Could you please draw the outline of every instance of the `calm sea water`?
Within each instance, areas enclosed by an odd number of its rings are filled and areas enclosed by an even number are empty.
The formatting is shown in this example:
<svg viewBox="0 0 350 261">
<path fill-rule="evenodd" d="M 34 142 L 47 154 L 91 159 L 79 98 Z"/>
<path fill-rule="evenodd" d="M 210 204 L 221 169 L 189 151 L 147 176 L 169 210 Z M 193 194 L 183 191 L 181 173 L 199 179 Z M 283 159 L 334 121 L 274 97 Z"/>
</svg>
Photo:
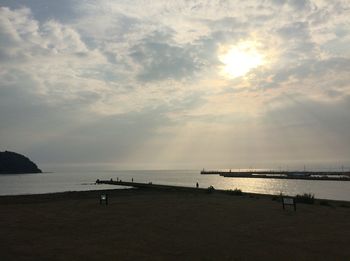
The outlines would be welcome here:
<svg viewBox="0 0 350 261">
<path fill-rule="evenodd" d="M 95 185 L 96 179 L 108 179 L 112 178 L 115 180 L 118 178 L 124 181 L 129 181 L 133 178 L 135 182 L 151 182 L 155 184 L 180 185 L 183 186 L 194 186 L 197 181 L 200 187 L 204 187 L 213 186 L 218 189 L 240 189 L 244 192 L 249 192 L 269 194 L 277 194 L 282 193 L 288 195 L 293 195 L 305 193 L 312 193 L 318 198 L 342 200 L 350 201 L 350 182 L 332 181 L 316 181 L 294 180 L 263 179 L 227 178 L 216 175 L 201 175 L 199 170 L 141 170 L 136 171 L 92 171 L 72 172 L 68 171 L 62 172 L 35 174 L 0 175 L 0 195 L 37 194 L 55 192 L 112 189 L 122 188 L 121 187 L 110 185 Z"/>
</svg>

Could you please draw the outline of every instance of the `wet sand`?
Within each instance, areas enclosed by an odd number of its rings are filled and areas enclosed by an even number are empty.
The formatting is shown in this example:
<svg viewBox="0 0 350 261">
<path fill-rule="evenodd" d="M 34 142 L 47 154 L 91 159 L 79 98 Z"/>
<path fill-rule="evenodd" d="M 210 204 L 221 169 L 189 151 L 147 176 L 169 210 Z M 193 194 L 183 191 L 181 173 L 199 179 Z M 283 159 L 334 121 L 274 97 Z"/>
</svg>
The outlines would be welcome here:
<svg viewBox="0 0 350 261">
<path fill-rule="evenodd" d="M 177 260 L 350 260 L 350 203 L 330 202 L 331 206 L 298 204 L 296 213 L 291 206 L 284 212 L 280 203 L 270 197 L 246 195 L 236 196 L 223 193 L 207 193 L 203 191 L 174 191 L 151 189 L 135 189 L 131 190 L 109 190 L 109 206 L 99 205 L 100 191 L 62 193 L 54 194 L 0 197 L 0 260 Z"/>
</svg>

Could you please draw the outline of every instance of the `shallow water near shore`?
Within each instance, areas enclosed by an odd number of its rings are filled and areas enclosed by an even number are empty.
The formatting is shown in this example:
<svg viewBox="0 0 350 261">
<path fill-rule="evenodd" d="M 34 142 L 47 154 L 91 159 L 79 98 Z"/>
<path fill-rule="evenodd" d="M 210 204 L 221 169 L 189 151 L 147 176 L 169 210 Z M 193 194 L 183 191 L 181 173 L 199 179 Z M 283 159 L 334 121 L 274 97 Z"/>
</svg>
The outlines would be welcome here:
<svg viewBox="0 0 350 261">
<path fill-rule="evenodd" d="M 0 175 L 0 195 L 40 194 L 45 193 L 73 191 L 98 190 L 124 188 L 111 185 L 95 185 L 96 179 L 121 179 L 125 181 L 146 182 L 151 182 L 155 184 L 162 184 L 194 187 L 197 181 L 200 187 L 207 187 L 212 186 L 218 189 L 240 189 L 244 192 L 249 192 L 267 194 L 277 194 L 282 193 L 288 195 L 293 195 L 305 193 L 312 193 L 318 198 L 350 201 L 350 182 L 334 181 L 293 180 L 230 178 L 226 178 L 216 175 L 201 175 L 199 170 L 149 170 L 119 171 L 65 171 L 50 173 L 32 174 Z"/>
</svg>

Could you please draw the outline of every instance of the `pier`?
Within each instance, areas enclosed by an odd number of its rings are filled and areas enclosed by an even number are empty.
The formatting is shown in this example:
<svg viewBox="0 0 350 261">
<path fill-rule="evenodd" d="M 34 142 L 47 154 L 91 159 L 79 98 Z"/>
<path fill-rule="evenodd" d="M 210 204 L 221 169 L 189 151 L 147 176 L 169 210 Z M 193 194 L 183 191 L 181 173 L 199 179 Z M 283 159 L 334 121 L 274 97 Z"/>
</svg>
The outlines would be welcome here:
<svg viewBox="0 0 350 261">
<path fill-rule="evenodd" d="M 196 184 L 193 184 L 193 187 L 183 186 L 170 185 L 154 184 L 151 182 L 146 183 L 134 182 L 127 182 L 119 180 L 101 180 L 97 179 L 95 184 L 101 184 L 114 185 L 127 187 L 139 189 L 147 189 L 162 190 L 173 191 L 196 192 L 208 192 L 208 189 L 211 193 L 214 189 L 216 193 L 229 193 L 233 192 L 231 190 L 223 189 L 218 189 L 211 186 L 209 187 L 197 187 Z M 271 197 L 271 195 L 267 194 L 248 192 L 242 192 L 241 196 L 242 195 L 258 196 L 263 197 Z"/>
<path fill-rule="evenodd" d="M 179 186 L 169 185 L 154 184 L 151 182 L 147 183 L 131 182 L 127 182 L 119 180 L 98 180 L 100 179 L 96 180 L 96 184 L 105 184 L 123 186 L 128 187 L 132 187 L 142 189 L 154 189 L 173 190 L 191 191 L 196 190 L 207 190 L 207 188 L 196 188 L 195 186 L 196 184 L 192 187 Z"/>
<path fill-rule="evenodd" d="M 202 175 L 219 175 L 224 177 L 241 178 L 256 178 L 279 179 L 288 179 L 309 180 L 313 180 L 334 181 L 350 181 L 350 172 L 323 171 L 288 171 L 266 170 L 240 171 L 236 171 L 227 170 L 229 171 L 209 170 L 204 170 L 204 168 L 201 172 Z"/>
</svg>

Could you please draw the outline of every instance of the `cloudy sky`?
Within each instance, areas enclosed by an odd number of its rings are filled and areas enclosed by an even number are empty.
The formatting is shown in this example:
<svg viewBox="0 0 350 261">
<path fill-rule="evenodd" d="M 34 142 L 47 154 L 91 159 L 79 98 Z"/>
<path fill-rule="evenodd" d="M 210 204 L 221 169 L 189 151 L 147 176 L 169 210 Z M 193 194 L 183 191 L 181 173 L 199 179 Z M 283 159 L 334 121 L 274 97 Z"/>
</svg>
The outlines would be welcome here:
<svg viewBox="0 0 350 261">
<path fill-rule="evenodd" d="M 56 166 L 105 166 L 116 169 L 269 167 L 326 164 L 349 164 L 350 152 L 350 1 L 297 0 L 225 1 L 221 0 L 195 1 L 65 0 L 57 1 L 35 0 L 0 1 L 0 150 L 11 150 L 26 154 L 47 170 Z"/>
</svg>

